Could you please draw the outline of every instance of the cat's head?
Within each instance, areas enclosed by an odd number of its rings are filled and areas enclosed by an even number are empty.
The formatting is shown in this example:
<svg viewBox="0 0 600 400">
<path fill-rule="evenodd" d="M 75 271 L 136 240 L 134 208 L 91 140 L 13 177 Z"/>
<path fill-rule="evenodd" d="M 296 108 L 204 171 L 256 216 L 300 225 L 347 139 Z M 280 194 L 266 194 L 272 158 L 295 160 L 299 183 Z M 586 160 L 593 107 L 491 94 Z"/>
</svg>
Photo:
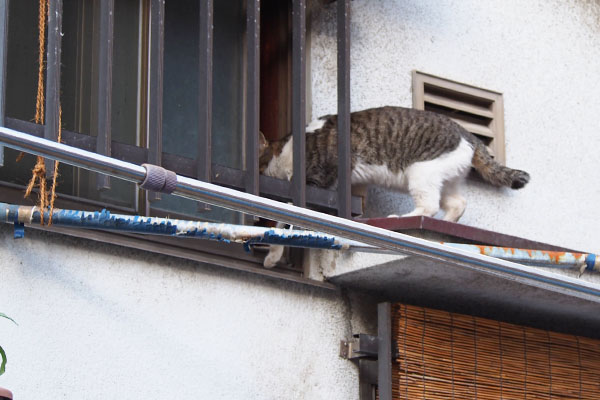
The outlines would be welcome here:
<svg viewBox="0 0 600 400">
<path fill-rule="evenodd" d="M 264 172 L 273 156 L 273 150 L 271 145 L 262 132 L 259 131 L 259 167 L 260 173 Z"/>
<path fill-rule="evenodd" d="M 259 163 L 260 173 L 263 173 L 273 159 L 273 158 L 281 155 L 284 145 L 288 143 L 291 138 L 291 134 L 289 134 L 283 138 L 272 141 L 270 141 L 265 137 L 263 133 L 259 131 Z"/>
</svg>

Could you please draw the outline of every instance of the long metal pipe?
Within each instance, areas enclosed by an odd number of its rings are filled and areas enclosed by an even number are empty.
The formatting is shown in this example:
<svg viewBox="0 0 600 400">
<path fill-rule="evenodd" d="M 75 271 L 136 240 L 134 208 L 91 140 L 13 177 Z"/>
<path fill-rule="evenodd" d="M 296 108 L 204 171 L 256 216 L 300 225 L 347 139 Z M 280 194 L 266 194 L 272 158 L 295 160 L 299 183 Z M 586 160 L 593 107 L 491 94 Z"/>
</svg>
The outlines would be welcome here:
<svg viewBox="0 0 600 400">
<path fill-rule="evenodd" d="M 53 212 L 52 225 L 73 228 L 92 229 L 180 237 L 193 238 L 242 243 L 248 247 L 258 244 L 271 244 L 297 247 L 393 254 L 397 251 L 375 247 L 370 245 L 320 232 L 292 229 L 286 229 L 185 220 L 118 214 L 114 214 L 106 210 L 98 211 L 64 210 L 55 208 Z M 550 251 L 535 250 L 454 243 L 443 243 L 447 246 L 523 264 L 544 267 L 576 269 L 580 271 L 600 271 L 600 257 L 594 254 Z M 0 222 L 24 224 L 39 224 L 41 220 L 41 212 L 37 207 L 0 203 Z M 17 227 L 14 237 L 22 237 L 23 232 Z M 44 214 L 44 220 L 49 221 L 49 209 Z"/>
<path fill-rule="evenodd" d="M 279 202 L 227 188 L 177 175 L 177 184 L 173 194 L 179 196 L 246 213 L 262 216 L 269 219 L 281 221 L 305 228 L 323 232 L 379 247 L 449 263 L 482 273 L 494 275 L 532 286 L 600 303 L 600 288 L 596 285 L 582 280 L 545 271 L 503 260 L 491 258 L 485 255 L 473 253 L 391 231 Z M 100 155 L 36 137 L 0 126 L 0 142 L 11 148 L 46 157 L 68 164 L 138 183 L 142 183 L 146 172 L 144 167 Z"/>
<path fill-rule="evenodd" d="M 52 215 L 52 225 L 61 227 L 91 229 L 168 236 L 204 239 L 227 242 L 243 243 L 248 246 L 259 244 L 277 244 L 289 246 L 338 250 L 371 251 L 389 251 L 380 249 L 354 241 L 319 232 L 293 229 L 282 229 L 265 227 L 162 218 L 133 215 L 114 214 L 106 210 L 94 211 L 69 210 L 54 208 Z M 4 203 L 0 203 L 0 222 L 28 225 L 39 224 L 41 220 L 41 213 L 39 208 L 35 206 L 23 206 Z M 44 210 L 44 220 L 49 221 L 49 210 Z M 19 229 L 15 236 L 22 237 Z"/>
</svg>

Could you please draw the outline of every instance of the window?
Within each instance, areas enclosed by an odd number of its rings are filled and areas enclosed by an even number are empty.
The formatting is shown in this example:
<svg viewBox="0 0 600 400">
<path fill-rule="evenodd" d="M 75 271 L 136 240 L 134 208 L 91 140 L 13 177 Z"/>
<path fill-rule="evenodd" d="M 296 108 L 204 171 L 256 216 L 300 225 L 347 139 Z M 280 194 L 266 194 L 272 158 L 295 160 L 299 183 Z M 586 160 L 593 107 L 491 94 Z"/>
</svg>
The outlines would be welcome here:
<svg viewBox="0 0 600 400">
<path fill-rule="evenodd" d="M 180 156 L 190 160 L 200 159 L 198 142 L 199 76 L 198 72 L 199 58 L 199 0 L 179 0 L 165 2 L 165 26 L 162 137 L 163 152 Z M 243 61 L 245 25 L 245 12 L 242 0 L 214 1 L 213 56 L 212 142 L 211 157 L 213 163 L 237 170 L 243 169 L 243 135 L 244 65 Z M 161 195 L 161 199 L 148 204 L 152 215 L 179 215 L 183 218 L 194 218 L 232 223 L 241 223 L 240 214 L 217 207 L 204 210 L 194 201 L 170 195 Z"/>
<path fill-rule="evenodd" d="M 198 104 L 198 59 L 199 1 L 165 2 L 162 150 L 191 162 L 197 158 Z M 146 0 L 115 1 L 114 38 L 112 72 L 112 140 L 126 146 L 124 150 L 131 153 L 131 147 L 143 148 L 148 146 L 146 115 L 149 100 L 149 24 L 150 2 Z M 213 132 L 212 158 L 214 162 L 227 167 L 241 169 L 243 156 L 243 54 L 245 18 L 242 0 L 215 2 L 214 17 Z M 100 14 L 99 3 L 82 0 L 63 0 L 63 29 L 61 71 L 61 100 L 63 111 L 63 130 L 86 136 L 91 140 L 97 136 L 98 51 Z M 233 213 L 215 208 L 200 215 L 194 202 L 163 195 L 161 200 L 152 203 L 144 201 L 144 195 L 131 183 L 112 178 L 110 190 L 97 190 L 96 174 L 61 164 L 58 190 L 62 198 L 72 198 L 94 207 L 103 206 L 123 212 L 198 218 L 236 222 Z M 7 90 L 7 118 L 31 122 L 34 111 L 37 86 L 37 66 L 35 62 L 38 47 L 37 0 L 10 2 L 10 19 L 19 23 L 9 23 Z M 0 169 L 0 180 L 19 187 L 26 185 L 35 159 L 30 156 L 18 163 L 13 162 L 18 153 L 6 148 L 6 166 Z M 130 159 L 131 154 L 124 159 L 138 164 L 146 160 Z M 170 168 L 181 174 L 182 169 Z"/>
<path fill-rule="evenodd" d="M 446 115 L 461 125 L 484 142 L 495 158 L 500 164 L 505 164 L 504 129 L 503 114 L 504 116 L 502 94 L 430 75 L 414 70 L 412 75 L 413 95 L 413 108 L 431 111 Z"/>
<path fill-rule="evenodd" d="M 99 9 L 98 3 L 79 0 L 64 0 L 61 75 L 62 126 L 64 130 L 79 133 L 88 137 L 96 137 L 98 79 L 97 60 Z M 117 42 L 113 54 L 112 139 L 121 143 L 135 145 L 139 143 L 137 112 L 140 87 L 138 79 L 138 62 L 140 10 L 139 0 L 115 2 L 115 14 L 114 35 Z M 36 60 L 38 49 L 38 9 L 36 0 L 10 1 L 7 67 L 7 117 L 14 120 L 32 121 L 35 110 L 37 83 L 37 65 Z M 85 198 L 91 204 L 107 203 L 122 211 L 131 212 L 137 210 L 135 184 L 113 179 L 111 189 L 103 191 L 96 190 L 96 174 L 61 164 L 58 192 L 68 198 Z M 0 169 L 0 180 L 20 186 L 27 185 L 35 158 L 27 155 L 20 163 L 13 162 L 19 153 L 6 148 L 4 167 Z"/>
<path fill-rule="evenodd" d="M 148 162 L 152 150 L 149 139 L 152 122 L 152 103 L 157 101 L 152 91 L 151 82 L 157 52 L 152 52 L 153 29 L 158 25 L 152 19 L 157 0 L 114 0 L 111 115 L 111 156 L 137 164 Z M 200 4 L 197 0 L 165 1 L 162 77 L 163 84 L 161 123 L 162 166 L 183 175 L 197 177 L 197 161 L 201 156 L 198 141 Z M 212 147 L 213 181 L 243 190 L 246 59 L 246 0 L 213 1 Z M 63 143 L 95 152 L 98 135 L 98 110 L 101 1 L 63 0 L 62 21 L 60 94 L 62 109 Z M 61 164 L 59 171 L 57 207 L 90 210 L 108 209 L 113 212 L 240 223 L 240 214 L 216 207 L 200 211 L 196 202 L 166 195 L 152 202 L 132 183 L 110 178 L 110 189 L 98 190 L 95 173 Z M 38 0 L 10 1 L 7 48 L 6 126 L 36 136 L 44 136 L 44 126 L 32 123 L 35 112 L 38 71 Z M 261 268 L 262 255 L 244 252 L 242 245 L 193 240 L 77 231 L 75 235 L 242 269 Z M 35 198 L 24 200 L 23 194 L 36 158 L 27 154 L 19 163 L 15 161 L 19 153 L 9 148 L 4 148 L 4 166 L 0 166 L 0 201 L 19 204 L 34 204 Z"/>
<path fill-rule="evenodd" d="M 304 13 L 292 13 L 292 5 L 301 6 L 300 1 L 258 0 L 213 1 L 212 15 L 196 0 L 167 1 L 159 0 L 115 0 L 112 14 L 106 1 L 62 0 L 62 36 L 56 40 L 56 49 L 61 48 L 60 85 L 45 98 L 54 99 L 60 91 L 63 143 L 90 151 L 109 152 L 115 158 L 137 164 L 148 163 L 158 164 L 180 175 L 203 179 L 240 190 L 256 191 L 255 181 L 260 180 L 259 194 L 288 202 L 295 190 L 289 182 L 258 175 L 258 163 L 249 163 L 254 143 L 247 130 L 255 130 L 255 121 L 261 119 L 259 127 L 272 139 L 288 135 L 292 117 L 302 108 L 290 100 L 301 79 L 293 80 L 294 60 L 307 60 L 300 56 L 306 47 L 291 39 L 304 22 Z M 57 207 L 90 210 L 108 208 L 111 212 L 237 223 L 242 223 L 241 214 L 215 207 L 206 210 L 193 201 L 172 196 L 148 194 L 131 183 L 111 178 L 109 188 L 93 173 L 62 164 L 59 170 Z M 6 127 L 43 138 L 46 127 L 32 122 L 35 111 L 38 75 L 38 0 L 10 1 L 7 44 L 0 43 L 7 51 L 6 106 Z M 263 260 L 254 254 L 232 251 L 238 245 L 146 237 L 142 239 L 112 235 L 111 242 L 198 259 L 187 250 L 217 253 L 221 258 L 211 258 L 209 262 L 232 266 L 231 257 L 258 264 Z M 16 163 L 17 152 L 7 148 L 0 172 L 0 201 L 23 204 L 23 194 L 35 162 L 31 155 Z M 322 211 L 336 212 L 338 199 L 336 192 L 301 185 L 308 205 Z M 209 80 L 199 73 L 212 61 L 212 95 L 202 89 Z M 108 93 L 98 82 L 107 77 L 108 66 L 112 66 L 112 85 Z M 112 59 L 106 51 L 109 35 L 109 15 L 113 16 Z M 209 136 L 201 126 L 201 108 L 205 111 L 212 128 Z M 110 119 L 100 120 L 104 104 L 111 104 Z M 212 53 L 199 44 L 212 35 Z M 360 214 L 360 199 L 352 198 L 352 212 Z M 101 240 L 107 237 L 104 233 L 80 233 Z M 260 19 L 246 17 L 260 9 Z M 203 145 L 203 138 L 211 138 L 211 146 Z M 111 124 L 108 130 L 101 129 L 100 124 Z M 261 42 L 252 44 L 259 33 Z"/>
</svg>

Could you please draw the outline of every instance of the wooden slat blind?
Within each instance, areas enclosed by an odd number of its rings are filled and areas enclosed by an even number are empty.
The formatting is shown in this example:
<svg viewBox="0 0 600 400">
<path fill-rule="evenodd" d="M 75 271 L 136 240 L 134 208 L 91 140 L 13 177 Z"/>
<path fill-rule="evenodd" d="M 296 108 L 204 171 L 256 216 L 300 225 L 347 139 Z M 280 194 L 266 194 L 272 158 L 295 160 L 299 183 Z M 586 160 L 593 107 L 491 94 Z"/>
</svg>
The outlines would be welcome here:
<svg viewBox="0 0 600 400">
<path fill-rule="evenodd" d="M 392 381 L 393 399 L 399 399 L 594 399 L 600 399 L 600 341 L 593 339 L 536 329 L 480 318 L 395 303 L 392 308 L 392 334 L 396 352 L 393 364 Z"/>
</svg>

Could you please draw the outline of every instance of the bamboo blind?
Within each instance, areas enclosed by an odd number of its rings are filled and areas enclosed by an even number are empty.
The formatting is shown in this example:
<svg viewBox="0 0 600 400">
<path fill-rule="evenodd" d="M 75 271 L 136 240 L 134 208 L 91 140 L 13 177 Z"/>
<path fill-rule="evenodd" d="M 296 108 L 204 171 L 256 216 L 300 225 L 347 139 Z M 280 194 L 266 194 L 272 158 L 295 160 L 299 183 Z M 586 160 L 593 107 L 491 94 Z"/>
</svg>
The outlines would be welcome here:
<svg viewBox="0 0 600 400">
<path fill-rule="evenodd" d="M 392 336 L 397 352 L 393 362 L 392 389 L 394 399 L 426 399 L 430 400 L 451 399 L 600 399 L 600 341 L 587 338 L 530 328 L 486 319 L 394 303 L 392 307 Z"/>
</svg>

